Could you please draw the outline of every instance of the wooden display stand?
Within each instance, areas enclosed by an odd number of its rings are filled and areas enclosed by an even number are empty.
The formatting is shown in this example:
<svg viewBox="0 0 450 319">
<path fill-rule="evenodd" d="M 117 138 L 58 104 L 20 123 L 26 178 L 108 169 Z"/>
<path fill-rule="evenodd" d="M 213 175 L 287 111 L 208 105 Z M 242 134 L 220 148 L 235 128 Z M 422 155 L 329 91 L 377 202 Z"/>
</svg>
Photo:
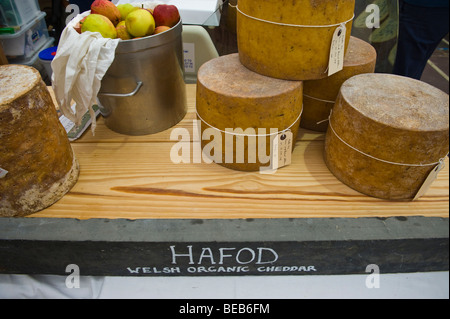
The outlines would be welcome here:
<svg viewBox="0 0 450 319">
<path fill-rule="evenodd" d="M 157 134 L 144 136 L 125 136 L 110 131 L 99 117 L 94 137 L 89 130 L 72 145 L 80 163 L 80 178 L 72 191 L 51 207 L 26 218 L 0 218 L 0 273 L 66 274 L 66 265 L 77 264 L 83 275 L 153 276 L 190 275 L 309 275 L 366 273 L 367 265 L 376 264 L 382 273 L 437 271 L 448 270 L 449 162 L 423 198 L 413 202 L 384 201 L 363 195 L 340 183 L 326 167 L 323 158 L 324 134 L 301 130 L 292 158 L 292 164 L 272 174 L 244 173 L 201 161 L 194 142 L 196 85 L 187 85 L 189 111 L 185 119 L 174 128 Z M 190 156 L 184 157 L 189 163 L 173 164 L 170 155 L 180 138 L 175 132 L 189 136 Z"/>
<path fill-rule="evenodd" d="M 0 44 L 0 65 L 3 65 L 8 64 L 8 61 L 4 53 L 3 47 L 1 43 Z"/>
</svg>

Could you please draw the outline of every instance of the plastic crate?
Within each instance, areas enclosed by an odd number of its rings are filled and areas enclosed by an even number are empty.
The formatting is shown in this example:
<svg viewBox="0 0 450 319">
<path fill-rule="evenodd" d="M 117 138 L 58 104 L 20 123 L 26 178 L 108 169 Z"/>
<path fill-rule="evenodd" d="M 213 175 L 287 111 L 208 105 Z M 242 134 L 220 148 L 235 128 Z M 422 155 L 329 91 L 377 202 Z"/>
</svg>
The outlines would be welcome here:
<svg viewBox="0 0 450 319">
<path fill-rule="evenodd" d="M 54 44 L 55 40 L 55 39 L 51 37 L 46 40 L 46 41 L 40 49 L 35 51 L 35 53 L 30 56 L 26 58 L 24 57 L 20 58 L 8 59 L 9 64 L 20 64 L 24 65 L 33 66 L 39 59 L 39 53 L 43 50 L 50 47 Z"/>
<path fill-rule="evenodd" d="M 45 44 L 49 37 L 45 19 L 46 14 L 42 11 L 38 16 L 38 17 L 31 21 L 17 32 L 12 34 L 0 34 L 0 39 L 4 52 L 8 59 L 18 59 L 30 57 Z"/>
<path fill-rule="evenodd" d="M 38 0 L 0 0 L 0 27 L 19 27 L 24 25 L 36 17 L 37 17 L 40 12 L 40 8 Z"/>
</svg>

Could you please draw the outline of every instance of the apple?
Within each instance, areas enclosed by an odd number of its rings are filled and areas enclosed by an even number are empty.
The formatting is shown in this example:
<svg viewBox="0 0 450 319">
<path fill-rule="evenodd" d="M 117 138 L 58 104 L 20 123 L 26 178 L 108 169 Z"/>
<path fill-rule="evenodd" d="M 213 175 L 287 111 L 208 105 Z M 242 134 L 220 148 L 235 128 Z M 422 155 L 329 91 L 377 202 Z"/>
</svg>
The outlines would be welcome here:
<svg viewBox="0 0 450 319">
<path fill-rule="evenodd" d="M 129 3 L 124 3 L 126 4 L 121 4 L 117 5 L 117 9 L 118 8 L 121 15 L 121 20 L 125 20 L 128 14 L 133 11 L 138 9 L 140 8 L 136 7 Z"/>
<path fill-rule="evenodd" d="M 80 35 L 81 33 L 81 24 L 78 22 L 74 27 L 75 31 L 79 33 Z"/>
<path fill-rule="evenodd" d="M 95 0 L 91 5 L 91 14 L 99 14 L 107 17 L 113 24 L 115 26 L 119 23 L 121 19 L 121 15 L 119 10 L 116 6 L 116 5 L 111 2 L 107 0 Z"/>
<path fill-rule="evenodd" d="M 126 22 L 124 21 L 120 21 L 116 27 L 117 35 L 117 37 L 123 40 L 127 40 L 132 39 L 132 37 L 129 33 L 126 27 Z"/>
<path fill-rule="evenodd" d="M 77 32 L 81 34 L 82 33 L 81 30 L 83 22 L 85 21 L 87 17 L 85 17 L 77 23 L 74 27 L 74 28 Z"/>
<path fill-rule="evenodd" d="M 154 8 L 153 12 L 153 16 L 155 20 L 156 26 L 156 27 L 161 26 L 165 26 L 172 27 L 176 25 L 179 21 L 180 19 L 180 15 L 178 10 L 176 6 L 175 5 L 171 5 L 161 4 L 163 5 L 158 5 Z"/>
<path fill-rule="evenodd" d="M 155 28 L 154 34 L 157 34 L 162 33 L 171 29 L 170 27 L 166 26 L 159 26 Z"/>
<path fill-rule="evenodd" d="M 150 12 L 144 9 L 135 10 L 128 14 L 125 21 L 128 32 L 134 37 L 144 37 L 153 34 L 155 27 L 155 21 L 153 17 Z"/>
<path fill-rule="evenodd" d="M 117 39 L 117 32 L 114 25 L 110 19 L 100 14 L 89 14 L 81 26 L 81 33 L 88 31 L 93 32 L 99 32 L 104 38 L 108 38 Z"/>
</svg>

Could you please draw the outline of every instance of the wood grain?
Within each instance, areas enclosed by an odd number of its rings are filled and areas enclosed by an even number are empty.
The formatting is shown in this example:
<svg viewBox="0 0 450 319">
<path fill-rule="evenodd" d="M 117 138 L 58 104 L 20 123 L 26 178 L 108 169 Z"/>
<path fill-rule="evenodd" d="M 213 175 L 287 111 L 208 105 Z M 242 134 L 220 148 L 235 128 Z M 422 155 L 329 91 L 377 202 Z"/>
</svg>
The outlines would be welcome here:
<svg viewBox="0 0 450 319">
<path fill-rule="evenodd" d="M 293 163 L 271 175 L 234 171 L 215 164 L 201 163 L 189 163 L 173 164 L 170 158 L 170 149 L 179 141 L 170 139 L 171 129 L 157 134 L 135 137 L 114 133 L 107 128 L 100 116 L 94 137 L 89 129 L 82 138 L 72 144 L 79 161 L 81 171 L 78 183 L 65 197 L 49 208 L 30 216 L 87 219 L 92 218 L 161 219 L 205 219 L 280 218 L 371 217 L 410 216 L 449 217 L 449 174 L 448 163 L 425 196 L 414 202 L 401 202 L 381 200 L 363 195 L 349 188 L 336 179 L 326 167 L 323 158 L 324 134 L 301 129 L 293 156 Z M 192 122 L 195 118 L 195 85 L 187 85 L 189 112 L 176 128 L 186 128 L 192 136 Z"/>
</svg>

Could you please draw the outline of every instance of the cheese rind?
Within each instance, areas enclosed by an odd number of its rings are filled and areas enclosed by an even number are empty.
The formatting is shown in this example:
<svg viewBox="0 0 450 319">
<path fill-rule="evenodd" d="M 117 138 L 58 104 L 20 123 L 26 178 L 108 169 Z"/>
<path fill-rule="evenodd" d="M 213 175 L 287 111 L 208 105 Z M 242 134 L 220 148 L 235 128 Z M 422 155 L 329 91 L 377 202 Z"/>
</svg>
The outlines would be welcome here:
<svg viewBox="0 0 450 319">
<path fill-rule="evenodd" d="M 448 155 L 449 145 L 449 108 L 448 95 L 436 88 L 423 82 L 400 76 L 385 74 L 361 74 L 351 78 L 342 85 L 338 98 L 333 110 L 326 136 L 325 147 L 325 162 L 332 173 L 341 181 L 359 192 L 378 198 L 398 200 L 413 200 L 428 175 L 436 166 L 440 159 Z"/>
<path fill-rule="evenodd" d="M 328 77 L 323 79 L 317 80 L 304 81 L 304 111 L 301 123 L 301 127 L 315 131 L 324 132 L 327 130 L 328 124 L 327 120 L 338 95 L 341 85 L 347 80 L 353 76 L 365 73 L 373 73 L 375 70 L 377 54 L 373 46 L 366 42 L 355 37 L 351 37 L 345 58 L 343 70 Z"/>
<path fill-rule="evenodd" d="M 252 163 L 249 159 L 248 155 L 253 146 L 252 140 L 260 141 L 266 148 L 266 155 L 270 155 L 270 137 L 263 136 L 250 140 L 248 135 L 263 135 L 262 131 L 268 134 L 272 131 L 278 132 L 290 128 L 293 133 L 294 141 L 297 135 L 302 109 L 302 93 L 303 83 L 299 81 L 288 81 L 267 77 L 248 70 L 240 63 L 238 54 L 232 54 L 211 60 L 203 65 L 198 72 L 197 95 L 197 111 L 201 125 L 201 138 L 207 129 L 211 133 L 215 132 L 220 136 L 222 144 L 218 149 L 221 153 L 220 160 L 215 159 L 215 162 L 229 168 L 245 171 L 256 171 L 268 165 L 264 158 L 258 156 L 260 147 L 256 146 L 256 162 Z M 237 147 L 237 136 L 232 134 L 240 132 L 245 135 L 243 149 Z M 244 162 L 240 163 L 236 156 L 240 152 L 245 154 Z M 229 148 L 232 152 L 233 161 L 227 160 L 226 153 Z M 202 145 L 203 149 L 211 140 L 202 138 Z M 233 145 L 226 145 L 225 141 L 234 139 Z"/>
<path fill-rule="evenodd" d="M 2 87 L 0 94 L 0 165 L 9 172 L 0 182 L 0 216 L 25 216 L 41 210 L 53 204 L 71 189 L 77 181 L 79 172 L 79 166 L 64 129 L 60 123 L 57 115 L 55 106 L 49 93 L 37 70 L 31 67 L 14 65 L 0 66 L 0 80 Z"/>
<path fill-rule="evenodd" d="M 329 1 L 317 0 L 301 0 L 297 1 L 285 0 L 270 0 L 266 1 L 248 0 L 240 0 L 238 4 L 237 27 L 237 35 L 240 59 L 243 65 L 255 72 L 271 77 L 289 80 L 308 80 L 324 78 L 328 76 L 327 70 L 329 63 L 330 51 L 333 35 L 339 24 L 346 23 L 346 35 L 345 48 L 347 48 L 352 28 L 352 19 L 354 12 L 355 0 L 333 0 Z"/>
</svg>

